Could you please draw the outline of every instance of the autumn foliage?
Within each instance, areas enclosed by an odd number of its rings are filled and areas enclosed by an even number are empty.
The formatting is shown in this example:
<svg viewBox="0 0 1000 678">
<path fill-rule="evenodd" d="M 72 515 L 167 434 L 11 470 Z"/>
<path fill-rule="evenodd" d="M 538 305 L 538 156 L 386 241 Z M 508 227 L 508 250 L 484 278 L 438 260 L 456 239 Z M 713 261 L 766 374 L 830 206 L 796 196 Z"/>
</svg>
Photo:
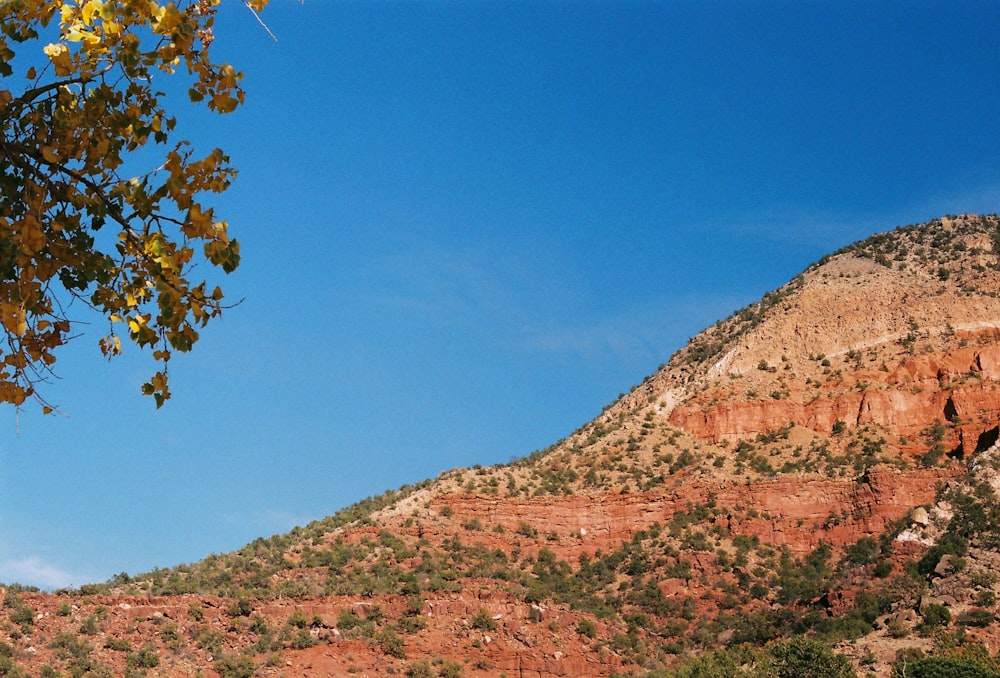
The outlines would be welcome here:
<svg viewBox="0 0 1000 678">
<path fill-rule="evenodd" d="M 187 87 L 190 100 L 222 114 L 233 111 L 244 100 L 239 71 L 211 59 L 216 0 L 196 0 L 166 4 L 148 0 L 13 0 L 0 3 L 0 276 L 0 401 L 18 406 L 33 397 L 51 411 L 36 387 L 51 373 L 58 349 L 80 331 L 75 325 L 99 315 L 107 324 L 98 348 L 109 358 L 123 352 L 122 338 L 150 351 L 159 367 L 141 389 L 160 406 L 170 396 L 167 367 L 174 352 L 188 352 L 199 338 L 198 330 L 225 309 L 223 290 L 200 278 L 214 269 L 203 265 L 192 279 L 197 264 L 207 262 L 229 274 L 240 264 L 239 245 L 202 196 L 226 190 L 236 173 L 219 148 L 200 156 L 187 141 L 175 139 L 176 118 L 165 108 L 166 96 L 156 88 L 167 75 Z M 259 10 L 267 0 L 255 0 L 247 5 Z"/>
</svg>

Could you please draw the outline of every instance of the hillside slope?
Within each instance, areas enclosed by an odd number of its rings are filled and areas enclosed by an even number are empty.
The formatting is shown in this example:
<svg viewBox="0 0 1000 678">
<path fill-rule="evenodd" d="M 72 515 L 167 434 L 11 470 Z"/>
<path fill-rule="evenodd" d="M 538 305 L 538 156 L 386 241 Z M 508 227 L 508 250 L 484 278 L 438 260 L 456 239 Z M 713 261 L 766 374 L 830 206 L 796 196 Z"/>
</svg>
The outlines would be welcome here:
<svg viewBox="0 0 1000 678">
<path fill-rule="evenodd" d="M 747 675 L 776 675 L 804 657 L 835 675 L 888 674 L 899 652 L 913 671 L 925 653 L 993 672 L 1000 639 L 995 622 L 1000 513 L 996 499 L 1000 411 L 1000 218 L 962 215 L 874 236 L 823 259 L 788 284 L 694 337 L 661 368 L 586 426 L 549 448 L 507 465 L 459 470 L 363 502 L 326 519 L 201 562 L 50 595 L 9 587 L 1 614 L 0 674 L 63 675 L 372 675 L 529 677 L 635 675 L 728 675 L 722 665 L 745 666 Z"/>
</svg>

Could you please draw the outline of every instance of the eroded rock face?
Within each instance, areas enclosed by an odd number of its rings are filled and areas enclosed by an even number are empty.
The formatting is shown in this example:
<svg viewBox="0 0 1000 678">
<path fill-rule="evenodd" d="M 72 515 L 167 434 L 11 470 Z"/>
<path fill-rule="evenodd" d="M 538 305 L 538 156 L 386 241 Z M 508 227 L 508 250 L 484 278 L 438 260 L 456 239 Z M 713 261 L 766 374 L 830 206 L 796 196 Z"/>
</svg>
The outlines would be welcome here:
<svg viewBox="0 0 1000 678">
<path fill-rule="evenodd" d="M 673 489 L 639 493 L 495 500 L 477 496 L 446 495 L 433 500 L 434 509 L 451 514 L 454 520 L 462 522 L 477 518 L 492 526 L 503 526 L 503 535 L 488 531 L 483 537 L 490 546 L 510 546 L 522 525 L 528 525 L 544 535 L 554 535 L 545 545 L 563 559 L 576 563 L 582 553 L 613 549 L 639 531 L 669 524 L 676 513 L 708 504 L 716 508 L 714 520 L 722 521 L 732 533 L 759 537 L 763 543 L 789 547 L 797 556 L 810 552 L 821 543 L 850 544 L 865 536 L 879 535 L 889 524 L 909 515 L 915 506 L 933 503 L 937 485 L 955 474 L 948 469 L 927 469 L 905 472 L 887 465 L 871 468 L 863 477 L 847 479 L 786 476 L 747 484 L 706 481 L 683 475 L 676 478 Z"/>
<path fill-rule="evenodd" d="M 722 401 L 714 404 L 695 403 L 678 405 L 668 413 L 669 423 L 693 435 L 718 443 L 750 439 L 757 435 L 780 429 L 792 422 L 828 436 L 839 422 L 848 428 L 872 424 L 891 431 L 903 439 L 918 440 L 934 427 L 947 425 L 939 441 L 949 453 L 965 457 L 995 442 L 1000 415 L 1000 380 L 1000 348 L 978 347 L 903 358 L 895 369 L 882 375 L 883 382 L 868 383 L 869 373 L 853 376 L 854 383 L 865 383 L 865 390 L 828 390 L 824 393 L 790 390 L 779 399 Z"/>
</svg>

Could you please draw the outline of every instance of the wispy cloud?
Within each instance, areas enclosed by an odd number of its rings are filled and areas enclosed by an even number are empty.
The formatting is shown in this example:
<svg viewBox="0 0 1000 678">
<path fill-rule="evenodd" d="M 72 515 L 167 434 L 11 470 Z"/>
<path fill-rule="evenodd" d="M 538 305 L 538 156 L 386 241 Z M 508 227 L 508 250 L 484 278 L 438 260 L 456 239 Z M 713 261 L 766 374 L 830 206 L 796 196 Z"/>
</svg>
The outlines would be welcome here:
<svg viewBox="0 0 1000 678">
<path fill-rule="evenodd" d="M 500 313 L 513 322 L 517 321 L 520 306 L 516 294 L 512 289 L 512 279 L 518 275 L 511 267 L 497 260 L 490 260 L 483 252 L 465 248 L 452 248 L 428 245 L 415 247 L 407 251 L 384 257 L 370 263 L 366 292 L 381 306 L 426 315 L 438 319 L 461 324 L 480 316 Z"/>
<path fill-rule="evenodd" d="M 995 213 L 1000 211 L 1000 184 L 985 183 L 969 186 L 953 192 L 946 192 L 936 196 L 932 196 L 916 205 L 909 211 L 915 214 L 909 221 L 919 221 L 948 214 L 975 213 Z"/>
<path fill-rule="evenodd" d="M 948 214 L 977 213 L 994 213 L 1000 210 L 1000 184 L 986 183 L 964 187 L 956 191 L 944 191 L 911 203 L 894 205 L 875 213 L 847 213 L 790 205 L 781 205 L 742 216 L 728 224 L 759 236 L 788 243 L 837 248 L 876 233 L 913 223 L 919 223 Z"/>
<path fill-rule="evenodd" d="M 736 310 L 742 303 L 732 295 L 702 294 L 672 295 L 641 306 L 630 305 L 615 313 L 591 318 L 584 322 L 545 325 L 541 323 L 526 327 L 519 338 L 525 347 L 534 350 L 557 353 L 590 361 L 597 360 L 640 366 L 664 362 L 693 335 Z"/>
<path fill-rule="evenodd" d="M 258 509 L 233 513 L 227 512 L 219 514 L 216 519 L 218 523 L 249 534 L 264 536 L 286 532 L 297 526 L 303 526 L 321 516 L 311 516 L 303 514 L 296 514 L 282 509 L 266 507 L 262 507 Z M 249 537 L 248 541 L 256 537 Z M 244 545 L 240 543 L 237 547 Z"/>
<path fill-rule="evenodd" d="M 726 225 L 729 229 L 736 229 L 772 241 L 777 241 L 797 246 L 807 246 L 819 249 L 826 253 L 831 249 L 836 249 L 878 231 L 885 231 L 898 223 L 879 215 L 852 215 L 788 205 L 783 205 L 742 215 Z"/>
<path fill-rule="evenodd" d="M 727 294 L 683 294 L 675 291 L 641 303 L 625 298 L 612 308 L 594 309 L 582 293 L 575 292 L 566 279 L 569 274 L 554 267 L 540 273 L 534 265 L 511 256 L 488 256 L 481 251 L 437 246 L 422 248 L 379 260 L 367 271 L 373 284 L 363 291 L 371 305 L 420 317 L 442 327 L 481 336 L 484 341 L 510 349 L 541 352 L 571 360 L 642 366 L 663 362 L 692 335 L 738 308 L 746 302 Z"/>
<path fill-rule="evenodd" d="M 71 573 L 37 556 L 28 556 L 24 557 L 0 560 L 0 580 L 8 584 L 16 583 L 34 586 L 48 590 L 78 586 L 96 579 L 77 573 Z"/>
</svg>

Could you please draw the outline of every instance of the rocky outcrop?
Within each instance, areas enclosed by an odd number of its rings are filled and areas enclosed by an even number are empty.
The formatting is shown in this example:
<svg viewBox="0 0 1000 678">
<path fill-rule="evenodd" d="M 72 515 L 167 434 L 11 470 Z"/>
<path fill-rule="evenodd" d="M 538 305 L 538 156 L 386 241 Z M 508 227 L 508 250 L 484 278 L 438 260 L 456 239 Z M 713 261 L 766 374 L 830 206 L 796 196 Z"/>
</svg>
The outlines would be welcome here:
<svg viewBox="0 0 1000 678">
<path fill-rule="evenodd" d="M 986 447 L 996 440 L 996 430 L 1000 420 L 1000 349 L 991 346 L 959 349 L 939 354 L 926 354 L 902 359 L 896 368 L 883 374 L 881 382 L 869 382 L 870 373 L 848 375 L 856 383 L 864 384 L 864 390 L 789 391 L 769 400 L 732 400 L 709 404 L 696 402 L 676 406 L 666 416 L 670 424 L 688 433 L 717 443 L 751 439 L 756 435 L 780 429 L 791 422 L 823 434 L 830 434 L 838 421 L 849 428 L 871 424 L 890 431 L 904 439 L 919 439 L 936 425 L 948 425 L 940 441 L 948 452 L 966 456 Z"/>
<path fill-rule="evenodd" d="M 693 507 L 712 507 L 713 521 L 721 521 L 731 533 L 755 536 L 768 543 L 787 546 L 797 555 L 807 553 L 823 542 L 848 545 L 862 537 L 880 534 L 888 525 L 908 515 L 915 506 L 933 503 L 937 486 L 955 474 L 947 469 L 928 469 L 905 472 L 890 466 L 877 466 L 856 478 L 845 479 L 783 476 L 770 480 L 747 483 L 718 483 L 680 474 L 672 489 L 638 493 L 495 500 L 479 496 L 448 495 L 433 499 L 432 506 L 460 524 L 476 518 L 485 523 L 484 543 L 490 547 L 511 546 L 512 539 L 520 549 L 544 546 L 570 562 L 576 562 L 582 554 L 617 547 L 622 541 L 629 541 L 637 531 L 668 525 L 678 512 L 691 511 Z"/>
</svg>

